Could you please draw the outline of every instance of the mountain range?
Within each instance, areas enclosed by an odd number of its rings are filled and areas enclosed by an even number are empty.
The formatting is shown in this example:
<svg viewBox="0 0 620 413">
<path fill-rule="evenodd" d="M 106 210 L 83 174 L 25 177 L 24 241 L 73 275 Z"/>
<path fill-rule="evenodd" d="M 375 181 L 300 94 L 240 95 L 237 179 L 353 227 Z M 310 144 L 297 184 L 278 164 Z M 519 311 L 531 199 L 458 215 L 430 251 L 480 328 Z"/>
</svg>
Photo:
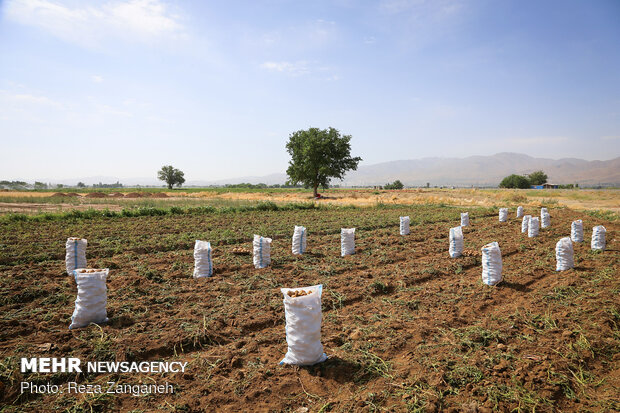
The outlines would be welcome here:
<svg viewBox="0 0 620 413">
<path fill-rule="evenodd" d="M 550 183 L 565 184 L 576 183 L 589 186 L 603 184 L 620 184 L 620 157 L 605 161 L 590 161 L 573 158 L 552 159 L 544 158 L 535 158 L 527 155 L 515 153 L 499 153 L 491 156 L 472 156 L 464 158 L 428 158 L 388 162 L 359 167 L 357 171 L 353 171 L 345 176 L 344 185 L 379 185 L 399 179 L 406 185 L 417 186 L 428 183 L 432 185 L 479 186 L 497 186 L 505 176 L 512 174 L 528 174 L 537 170 L 543 170 L 548 176 Z"/>
<path fill-rule="evenodd" d="M 532 157 L 524 154 L 514 153 L 500 153 L 490 156 L 473 156 L 462 158 L 443 158 L 437 157 L 408 160 L 400 160 L 359 166 L 358 170 L 349 172 L 342 181 L 332 181 L 332 184 L 339 184 L 345 186 L 364 186 L 383 185 L 398 179 L 407 186 L 424 186 L 427 182 L 432 186 L 497 186 L 503 177 L 512 174 L 527 174 L 537 170 L 542 170 L 548 175 L 550 183 L 565 184 L 577 183 L 581 186 L 620 185 L 620 157 L 605 161 L 590 161 L 574 158 L 553 159 Z M 195 179 L 186 181 L 185 186 L 200 186 L 234 184 L 244 182 L 256 184 L 263 183 L 270 185 L 284 183 L 287 178 L 286 173 L 276 173 L 263 176 L 249 176 L 217 180 L 205 180 Z M 122 178 L 107 176 L 96 176 L 53 181 L 71 186 L 80 180 L 88 185 L 101 182 L 108 183 L 119 181 L 126 185 L 162 186 L 161 182 L 153 178 Z"/>
</svg>

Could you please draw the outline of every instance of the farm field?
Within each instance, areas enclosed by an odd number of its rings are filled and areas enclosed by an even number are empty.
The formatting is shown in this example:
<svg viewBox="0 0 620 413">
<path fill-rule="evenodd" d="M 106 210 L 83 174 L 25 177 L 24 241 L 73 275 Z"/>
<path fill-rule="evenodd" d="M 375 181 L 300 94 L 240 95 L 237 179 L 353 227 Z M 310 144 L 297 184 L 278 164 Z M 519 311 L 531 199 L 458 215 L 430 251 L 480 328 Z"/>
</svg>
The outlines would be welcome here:
<svg viewBox="0 0 620 413">
<path fill-rule="evenodd" d="M 422 188 L 399 190 L 347 189 L 330 189 L 322 192 L 325 198 L 315 202 L 307 190 L 299 189 L 270 188 L 262 189 L 232 188 L 195 188 L 170 191 L 154 188 L 147 189 L 133 189 L 75 192 L 33 191 L 16 191 L 0 192 L 0 214 L 15 213 L 37 214 L 90 209 L 119 211 L 126 208 L 155 207 L 191 207 L 203 205 L 218 206 L 229 206 L 252 205 L 265 201 L 277 203 L 316 203 L 322 205 L 336 205 L 375 206 L 379 204 L 392 205 L 426 205 L 430 204 L 464 206 L 468 207 L 479 206 L 487 207 L 501 205 L 515 206 L 520 205 L 535 207 L 542 204 L 559 207 L 565 206 L 577 210 L 602 210 L 620 214 L 620 189 L 535 190 Z"/>
<path fill-rule="evenodd" d="M 607 411 L 620 410 L 620 277 L 620 221 L 548 204 L 552 224 L 533 239 L 521 233 L 521 221 L 510 207 L 508 223 L 499 223 L 497 209 L 470 204 L 470 226 L 464 228 L 465 255 L 451 260 L 448 255 L 448 229 L 459 225 L 461 208 L 436 205 L 391 205 L 368 207 L 329 207 L 280 210 L 223 211 L 144 216 L 20 218 L 0 220 L 0 410 L 5 411 L 245 411 L 351 412 L 356 411 Z M 323 284 L 322 342 L 329 360 L 309 368 L 278 365 L 287 350 L 281 287 L 299 287 Z M 73 236 L 88 238 L 88 267 L 111 269 L 108 281 L 108 324 L 69 331 L 76 293 L 75 280 L 64 272 L 65 240 Z M 184 374 L 20 374 L 20 357 L 78 357 L 85 361 L 180 361 L 189 363 Z M 175 393 L 163 395 L 19 395 L 21 381 L 40 383 L 172 383 Z M 583 218 L 585 243 L 575 244 L 575 269 L 555 272 L 555 243 L 570 233 L 570 223 Z M 498 240 L 502 252 L 504 281 L 494 288 L 481 284 L 480 249 L 484 244 Z M 209 240 L 213 247 L 214 277 L 192 280 L 194 240 Z M 253 233 L 273 238 L 271 267 L 255 270 L 250 253 Z M 298 257 L 290 254 L 293 225 L 304 225 L 308 231 L 308 253 Z M 340 258 L 340 228 L 356 227 L 356 255 Z M 595 224 L 607 227 L 607 251 L 591 252 L 589 239 Z M 399 236 L 399 216 L 411 216 L 411 235 Z M 525 214 L 539 215 L 539 206 L 526 206 Z M 248 250 L 248 255 L 235 254 L 239 248 Z"/>
</svg>

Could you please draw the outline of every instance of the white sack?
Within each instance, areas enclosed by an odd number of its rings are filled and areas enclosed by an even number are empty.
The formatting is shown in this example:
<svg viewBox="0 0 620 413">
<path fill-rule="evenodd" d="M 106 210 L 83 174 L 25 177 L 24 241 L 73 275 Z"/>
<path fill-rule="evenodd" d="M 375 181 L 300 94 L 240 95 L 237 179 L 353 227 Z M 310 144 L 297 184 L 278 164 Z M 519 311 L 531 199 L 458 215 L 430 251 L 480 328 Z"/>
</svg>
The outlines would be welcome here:
<svg viewBox="0 0 620 413">
<path fill-rule="evenodd" d="M 294 233 L 292 239 L 292 253 L 295 255 L 301 255 L 306 252 L 307 246 L 307 235 L 306 228 L 302 226 L 294 226 Z"/>
<path fill-rule="evenodd" d="M 469 226 L 469 216 L 468 212 L 464 212 L 466 213 L 461 213 L 461 226 Z"/>
<path fill-rule="evenodd" d="M 570 269 L 574 267 L 573 246 L 572 242 L 570 237 L 564 237 L 557 242 L 556 247 L 556 271 L 564 271 Z"/>
<path fill-rule="evenodd" d="M 522 206 L 518 206 L 517 211 L 517 218 L 520 218 L 524 216 L 524 210 Z"/>
<path fill-rule="evenodd" d="M 495 285 L 502 281 L 502 261 L 500 248 L 497 242 L 492 242 L 482 247 L 482 280 L 484 284 L 491 285 Z"/>
<path fill-rule="evenodd" d="M 499 222 L 506 222 L 508 217 L 508 209 L 506 208 L 500 208 L 499 211 Z"/>
<path fill-rule="evenodd" d="M 92 323 L 103 323 L 108 321 L 106 308 L 107 300 L 107 292 L 106 281 L 109 271 L 108 269 L 103 269 L 93 273 L 83 273 L 84 269 L 73 270 L 78 290 L 75 305 L 75 309 L 71 318 L 71 322 L 70 329 L 85 327 Z"/>
<path fill-rule="evenodd" d="M 87 266 L 86 259 L 86 254 L 87 240 L 78 238 L 68 238 L 66 244 L 66 270 L 68 275 L 73 275 L 73 270 L 80 268 L 84 268 Z"/>
<path fill-rule="evenodd" d="M 409 235 L 410 233 L 410 219 L 409 215 L 404 217 L 400 217 L 400 235 Z"/>
<path fill-rule="evenodd" d="M 258 235 L 254 235 L 253 244 L 253 263 L 256 268 L 265 268 L 270 265 L 271 260 L 270 257 L 271 244 L 272 240 L 271 238 L 266 238 Z"/>
<path fill-rule="evenodd" d="M 449 254 L 451 258 L 455 258 L 461 256 L 463 251 L 463 243 L 464 239 L 462 229 L 459 225 L 459 227 L 455 227 L 450 229 L 449 236 L 449 242 L 450 240 L 449 249 Z"/>
<path fill-rule="evenodd" d="M 549 213 L 545 211 L 542 215 L 541 218 L 541 226 L 542 228 L 546 228 L 550 226 L 550 215 Z"/>
<path fill-rule="evenodd" d="M 346 229 L 342 227 L 341 232 L 341 256 L 351 255 L 355 253 L 355 228 Z"/>
<path fill-rule="evenodd" d="M 572 222 L 571 227 L 571 240 L 574 242 L 583 242 L 583 225 L 582 220 L 577 220 Z"/>
<path fill-rule="evenodd" d="M 605 250 L 606 246 L 606 228 L 603 226 L 594 226 L 591 243 L 591 249 L 596 250 Z"/>
<path fill-rule="evenodd" d="M 548 209 L 544 207 L 541 207 L 540 218 L 541 226 L 542 228 L 546 228 L 545 223 L 545 215 L 548 215 Z"/>
<path fill-rule="evenodd" d="M 321 330 L 322 316 L 321 303 L 322 285 L 315 285 L 315 286 L 300 288 L 282 288 L 281 290 L 284 296 L 284 304 L 286 324 L 285 328 L 288 347 L 287 353 L 279 364 L 307 365 L 312 365 L 326 360 L 327 356 L 323 351 L 323 346 L 321 343 Z M 291 297 L 286 293 L 297 290 L 312 291 L 308 295 L 296 297 Z"/>
<path fill-rule="evenodd" d="M 205 241 L 196 240 L 194 252 L 195 268 L 193 274 L 193 278 L 197 278 L 208 277 L 212 276 L 213 272 L 212 255 L 212 251 L 210 243 Z"/>
<path fill-rule="evenodd" d="M 528 232 L 529 224 L 531 217 L 531 215 L 526 215 L 524 216 L 523 217 L 521 230 L 523 234 Z"/>
<path fill-rule="evenodd" d="M 540 222 L 538 217 L 531 217 L 529 221 L 528 230 L 528 237 L 532 238 L 538 236 L 540 227 Z"/>
</svg>

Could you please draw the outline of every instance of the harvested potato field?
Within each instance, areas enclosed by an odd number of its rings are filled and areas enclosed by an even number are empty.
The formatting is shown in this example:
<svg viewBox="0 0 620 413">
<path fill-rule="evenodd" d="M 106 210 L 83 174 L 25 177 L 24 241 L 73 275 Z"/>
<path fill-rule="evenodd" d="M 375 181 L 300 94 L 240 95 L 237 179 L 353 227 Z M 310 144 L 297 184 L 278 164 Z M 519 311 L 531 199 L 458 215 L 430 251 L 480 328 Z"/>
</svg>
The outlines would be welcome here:
<svg viewBox="0 0 620 413">
<path fill-rule="evenodd" d="M 412 205 L 362 208 L 341 207 L 239 211 L 233 209 L 148 216 L 66 216 L 40 220 L 24 217 L 0 220 L 0 394 L 3 411 L 248 411 L 332 412 L 385 411 L 611 411 L 620 409 L 620 336 L 619 223 L 565 208 L 549 208 L 552 224 L 533 239 L 521 233 L 521 219 L 516 219 L 516 208 L 509 208 L 508 222 L 499 222 L 497 208 L 469 208 L 470 226 L 464 228 L 464 256 L 448 257 L 449 229 L 459 225 L 461 208 Z M 322 284 L 322 342 L 328 360 L 310 367 L 279 365 L 287 350 L 282 288 L 305 287 Z M 65 243 L 68 237 L 87 238 L 88 268 L 108 268 L 107 323 L 69 330 L 76 294 L 75 279 L 65 271 Z M 167 362 L 188 363 L 183 373 L 21 373 L 20 358 L 73 357 L 86 361 Z M 556 273 L 555 244 L 570 233 L 572 220 L 583 219 L 584 241 L 574 245 L 575 269 Z M 481 246 L 494 241 L 501 247 L 504 280 L 494 288 L 481 283 Z M 213 249 L 214 277 L 192 279 L 194 241 L 209 240 Z M 253 233 L 272 238 L 270 267 L 255 270 L 251 255 Z M 139 391 L 141 385 L 171 385 L 172 392 L 133 395 L 129 392 L 107 392 L 110 382 Z M 340 257 L 340 228 L 356 228 L 355 255 Z M 300 256 L 291 253 L 291 238 L 296 224 L 307 228 L 307 252 Z M 606 226 L 606 251 L 591 251 L 590 236 L 595 225 Z M 67 383 L 102 386 L 103 392 L 70 392 Z M 21 391 L 23 382 L 36 386 L 58 386 L 58 393 Z M 411 216 L 411 235 L 399 236 L 399 216 Z M 540 208 L 526 207 L 524 213 L 539 216 Z"/>
</svg>

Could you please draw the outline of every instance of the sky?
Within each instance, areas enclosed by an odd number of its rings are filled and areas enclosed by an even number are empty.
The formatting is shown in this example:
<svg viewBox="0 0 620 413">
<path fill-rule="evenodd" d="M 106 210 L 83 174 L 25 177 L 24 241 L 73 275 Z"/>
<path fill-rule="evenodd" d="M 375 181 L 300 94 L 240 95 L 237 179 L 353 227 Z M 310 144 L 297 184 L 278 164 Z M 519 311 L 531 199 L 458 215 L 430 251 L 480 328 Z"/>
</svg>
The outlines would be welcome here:
<svg viewBox="0 0 620 413">
<path fill-rule="evenodd" d="M 510 0 L 261 1 L 67 0 L 0 0 L 0 179 L 46 180 L 99 176 L 155 178 L 159 167 L 170 164 L 184 171 L 187 182 L 284 173 L 290 158 L 284 147 L 291 132 L 311 127 L 334 128 L 351 137 L 352 155 L 364 158 L 360 165 L 428 157 L 462 157 L 515 151 L 537 157 L 606 160 L 620 156 L 620 1 Z"/>
</svg>

